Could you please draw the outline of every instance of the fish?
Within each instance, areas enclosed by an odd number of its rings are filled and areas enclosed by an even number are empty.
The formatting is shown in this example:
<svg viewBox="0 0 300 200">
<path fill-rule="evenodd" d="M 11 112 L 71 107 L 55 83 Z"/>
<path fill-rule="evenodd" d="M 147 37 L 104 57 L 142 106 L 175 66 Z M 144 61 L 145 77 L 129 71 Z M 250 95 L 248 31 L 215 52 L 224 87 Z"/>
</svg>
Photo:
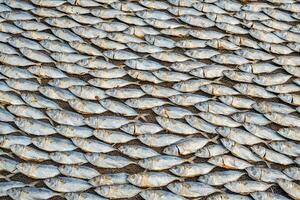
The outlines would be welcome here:
<svg viewBox="0 0 300 200">
<path fill-rule="evenodd" d="M 78 178 L 82 179 L 86 179 L 88 180 L 93 178 L 101 174 L 97 171 L 98 170 L 86 166 L 74 165 L 60 165 L 58 168 L 59 172 L 63 175 L 65 176 Z"/>
<path fill-rule="evenodd" d="M 117 150 L 111 146 L 110 145 L 100 141 L 92 139 L 82 138 L 77 137 L 75 138 L 71 138 L 72 143 L 81 149 L 85 152 L 86 152 L 105 153 Z"/>
<path fill-rule="evenodd" d="M 295 199 L 299 198 L 299 185 L 296 183 L 288 180 L 282 179 L 278 179 L 277 182 L 280 187 L 281 188 L 291 197 Z"/>
<path fill-rule="evenodd" d="M 85 156 L 89 163 L 90 163 L 95 166 L 103 168 L 111 168 L 109 169 L 117 168 L 121 168 L 131 164 L 135 164 L 136 163 L 124 157 L 120 156 L 113 156 L 102 153 L 86 153 Z"/>
<path fill-rule="evenodd" d="M 295 162 L 290 158 L 287 156 L 282 154 L 259 145 L 255 145 L 249 148 L 253 151 L 259 156 L 266 161 L 267 161 L 280 164 L 283 165 L 289 165 Z"/>
<path fill-rule="evenodd" d="M 261 161 L 261 159 L 251 151 L 251 150 L 244 146 L 231 140 L 226 138 L 222 138 L 221 141 L 221 142 L 225 148 L 226 148 L 235 156 L 243 159 L 248 161 L 249 162 L 257 162 Z"/>
<path fill-rule="evenodd" d="M 218 136 L 214 138 L 208 139 L 200 137 L 190 137 L 185 139 L 184 139 L 177 142 L 171 145 L 164 148 L 163 153 L 164 153 L 168 155 L 173 155 L 177 156 L 182 155 L 187 155 L 195 152 L 203 147 L 208 143 L 210 142 L 217 143 Z"/>
<path fill-rule="evenodd" d="M 17 156 L 26 161 L 31 161 L 40 162 L 45 161 L 50 159 L 49 155 L 48 153 L 37 149 L 26 145 L 20 144 L 14 144 L 10 146 L 10 148 L 13 154 L 17 155 Z"/>
<path fill-rule="evenodd" d="M 135 140 L 136 138 L 132 136 L 120 131 L 105 130 L 101 130 L 97 129 L 99 130 L 94 130 L 92 133 L 96 138 L 105 142 L 106 143 L 112 144 L 121 143 L 126 143 L 132 140 Z M 79 134 L 78 136 L 80 136 Z"/>
<path fill-rule="evenodd" d="M 250 168 L 246 168 L 246 170 L 249 176 L 253 179 L 259 181 L 261 181 L 269 183 L 274 183 L 278 180 L 276 179 L 281 179 L 292 180 L 282 172 L 278 170 L 269 168 L 255 167 L 248 167 Z"/>
<path fill-rule="evenodd" d="M 213 165 L 221 167 L 225 169 L 245 169 L 248 167 L 254 166 L 248 162 L 230 155 L 218 155 L 213 157 L 208 160 L 208 163 L 213 164 Z"/>
<path fill-rule="evenodd" d="M 91 179 L 88 182 L 95 187 L 97 187 L 107 185 L 116 185 L 129 183 L 127 179 L 129 175 L 130 174 L 124 173 L 113 173 L 111 174 L 102 174 Z"/>
<path fill-rule="evenodd" d="M 193 198 L 195 198 L 208 195 L 215 193 L 220 192 L 219 190 L 209 185 L 200 182 L 196 182 L 189 181 L 185 182 L 181 182 L 171 183 L 166 187 L 170 190 L 176 194 L 186 197 Z"/>
<path fill-rule="evenodd" d="M 201 175 L 206 174 L 213 170 L 215 167 L 214 165 L 207 163 L 185 163 L 173 167 L 169 169 L 170 172 L 178 176 L 183 177 L 195 177 Z"/>
<path fill-rule="evenodd" d="M 226 183 L 224 186 L 224 187 L 233 192 L 246 195 L 253 192 L 265 191 L 266 190 L 272 186 L 272 184 L 264 183 L 266 182 L 254 181 L 233 181 L 235 182 Z"/>
<path fill-rule="evenodd" d="M 196 129 L 190 126 L 189 125 L 182 122 L 174 119 L 170 119 L 165 117 L 158 117 L 160 116 L 156 117 L 157 122 L 165 129 L 173 133 L 175 133 L 185 135 L 192 135 L 198 133 L 200 132 Z"/>
<path fill-rule="evenodd" d="M 131 122 L 132 122 L 132 120 L 128 120 L 127 118 L 115 116 L 92 116 L 84 119 L 84 123 L 89 126 L 93 128 L 111 129 L 116 129 Z"/>
<path fill-rule="evenodd" d="M 84 164 L 88 162 L 83 153 L 75 151 L 56 151 L 58 152 L 53 152 L 49 153 L 49 156 L 51 160 L 57 163 L 61 164 L 65 164 L 69 165 L 80 164 L 78 165 Z"/>
<path fill-rule="evenodd" d="M 205 146 L 204 147 L 198 150 L 197 151 L 195 154 L 197 157 L 204 158 L 209 158 L 220 155 L 223 155 L 229 152 L 230 151 L 226 149 L 223 145 L 219 144 L 213 144 Z"/>
<path fill-rule="evenodd" d="M 54 177 L 60 174 L 60 172 L 56 166 L 52 165 L 41 164 L 29 163 L 19 163 L 17 166 L 17 171 L 25 175 L 34 179 L 45 179 Z"/>
<path fill-rule="evenodd" d="M 183 139 L 183 137 L 181 136 L 170 134 L 166 134 L 162 133 L 164 134 L 147 134 L 139 135 L 137 136 L 138 140 L 142 142 L 144 144 L 151 147 L 164 147 L 175 143 Z"/>
<path fill-rule="evenodd" d="M 136 196 L 138 193 L 142 191 L 141 189 L 130 184 L 120 184 L 118 185 L 113 185 L 101 186 L 95 189 L 95 192 L 98 194 L 107 198 L 113 199 L 116 198 L 123 198 L 121 197 L 130 198 Z"/>
<path fill-rule="evenodd" d="M 193 162 L 191 161 L 195 158 L 193 157 L 186 159 L 180 158 L 175 156 L 163 155 L 157 155 L 159 156 L 155 156 L 143 159 L 138 161 L 137 164 L 145 169 L 157 171 L 161 170 L 168 169 L 176 165 L 178 165 L 187 162 Z"/>
<path fill-rule="evenodd" d="M 30 186 L 32 187 L 24 187 L 12 188 L 7 191 L 8 196 L 9 196 L 13 199 L 32 199 L 36 198 L 41 199 L 47 199 L 51 198 L 55 196 L 61 196 L 61 194 L 54 192 L 53 191 L 46 188 L 40 188 L 34 187 Z"/>
<path fill-rule="evenodd" d="M 31 139 L 32 143 L 37 147 L 41 149 L 49 152 L 60 151 L 71 151 L 77 148 L 70 140 L 51 136 L 45 137 L 47 136 L 42 137 L 42 136 L 40 137 L 36 137 Z"/>
<path fill-rule="evenodd" d="M 163 190 L 152 190 L 148 189 L 150 190 L 144 190 L 139 193 L 139 194 L 143 199 L 148 200 L 159 200 L 157 199 L 164 200 L 172 199 L 175 200 L 183 200 L 187 199 L 179 195 L 174 194 L 174 193 Z"/>
<path fill-rule="evenodd" d="M 238 171 L 230 170 L 226 170 L 228 171 L 219 171 L 210 173 L 203 175 L 201 175 L 198 179 L 198 181 L 214 186 L 224 185 L 225 184 L 231 182 L 236 181 L 242 176 L 246 173 Z"/>
<path fill-rule="evenodd" d="M 271 198 L 269 199 L 280 199 L 287 200 L 289 199 L 284 196 L 276 193 L 268 192 L 252 192 L 254 193 L 250 193 L 251 197 L 255 199 L 256 200 L 267 199 Z"/>
<path fill-rule="evenodd" d="M 103 198 L 98 195 L 97 195 L 90 193 L 84 192 L 80 192 L 82 193 L 65 193 L 64 197 L 68 200 L 77 200 L 79 199 L 88 200 L 92 199 L 97 200 L 105 200 L 105 198 Z"/>
<path fill-rule="evenodd" d="M 156 187 L 160 187 L 165 186 L 172 182 L 177 180 L 181 180 L 181 178 L 179 178 L 164 172 L 140 172 L 142 173 L 138 173 L 130 175 L 129 175 L 127 179 L 130 183 L 139 187 L 145 187 L 149 188 Z"/>
<path fill-rule="evenodd" d="M 67 177 L 53 177 L 55 178 L 44 179 L 43 182 L 51 189 L 58 192 L 79 192 L 87 190 L 92 187 L 87 181 L 75 178 Z"/>
<path fill-rule="evenodd" d="M 123 131 L 132 135 L 153 134 L 155 134 L 159 132 L 163 131 L 163 127 L 160 126 L 154 123 L 145 123 L 137 121 L 138 122 L 135 122 L 123 125 L 120 129 Z"/>
<path fill-rule="evenodd" d="M 278 130 L 277 133 L 273 130 L 267 127 L 254 124 L 248 123 L 244 123 L 243 125 L 246 130 L 256 136 L 262 139 L 265 139 L 270 141 L 285 140 L 284 138 L 277 134 L 278 132 L 279 134 Z"/>
</svg>

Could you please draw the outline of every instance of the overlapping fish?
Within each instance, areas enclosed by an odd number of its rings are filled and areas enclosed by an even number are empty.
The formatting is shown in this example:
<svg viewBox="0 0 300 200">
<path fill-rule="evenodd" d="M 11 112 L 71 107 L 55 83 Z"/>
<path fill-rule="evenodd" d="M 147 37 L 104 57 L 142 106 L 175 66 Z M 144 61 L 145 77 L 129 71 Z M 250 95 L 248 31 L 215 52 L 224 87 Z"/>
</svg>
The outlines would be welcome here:
<svg viewBox="0 0 300 200">
<path fill-rule="evenodd" d="M 0 0 L 0 185 L 0 198 L 18 200 L 64 199 L 71 200 L 137 199 L 154 200 L 181 200 L 205 198 L 209 200 L 300 200 L 300 14 L 300 0 L 239 1 L 235 0 L 13 0 Z"/>
</svg>

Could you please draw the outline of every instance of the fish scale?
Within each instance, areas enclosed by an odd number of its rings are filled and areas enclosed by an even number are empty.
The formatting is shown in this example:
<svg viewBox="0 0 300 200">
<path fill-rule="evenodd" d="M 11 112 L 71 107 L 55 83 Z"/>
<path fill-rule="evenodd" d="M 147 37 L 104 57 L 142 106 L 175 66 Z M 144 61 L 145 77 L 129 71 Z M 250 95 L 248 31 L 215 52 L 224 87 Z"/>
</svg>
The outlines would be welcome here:
<svg viewBox="0 0 300 200">
<path fill-rule="evenodd" d="M 98 200 L 108 199 L 183 200 L 207 196 L 208 200 L 231 200 L 300 199 L 299 173 L 300 155 L 299 147 L 300 135 L 300 78 L 300 29 L 300 4 L 298 0 L 239 1 L 233 0 L 140 0 L 134 1 L 104 0 L 0 0 L 0 169 L 1 173 L 0 198 L 17 200 L 36 199 Z"/>
</svg>

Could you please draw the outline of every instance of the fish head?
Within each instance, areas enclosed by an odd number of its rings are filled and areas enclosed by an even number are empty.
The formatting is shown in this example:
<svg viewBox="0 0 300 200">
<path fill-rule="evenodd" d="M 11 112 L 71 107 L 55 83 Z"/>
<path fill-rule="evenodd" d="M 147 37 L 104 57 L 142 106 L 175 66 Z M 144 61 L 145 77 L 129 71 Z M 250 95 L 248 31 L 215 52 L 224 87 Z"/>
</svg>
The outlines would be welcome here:
<svg viewBox="0 0 300 200">
<path fill-rule="evenodd" d="M 169 10 L 167 11 L 175 15 L 177 15 L 179 11 L 180 10 L 176 7 L 172 7 L 174 6 L 170 7 L 166 10 Z"/>
<path fill-rule="evenodd" d="M 247 91 L 247 85 L 245 84 L 238 83 L 234 85 L 233 88 L 242 93 L 246 93 Z"/>
<path fill-rule="evenodd" d="M 213 13 L 208 13 L 207 12 L 206 17 L 213 21 L 215 21 L 217 17 L 217 14 Z"/>
<path fill-rule="evenodd" d="M 133 175 L 129 175 L 127 178 L 128 181 L 133 184 L 138 183 L 142 183 L 143 181 L 143 175 L 139 174 L 131 174 Z"/>
<path fill-rule="evenodd" d="M 96 193 L 100 194 L 102 196 L 106 196 L 111 192 L 113 191 L 110 191 L 110 187 L 106 186 L 101 186 L 103 187 L 99 187 L 95 189 Z"/>
<path fill-rule="evenodd" d="M 209 110 L 209 103 L 207 102 L 202 102 L 195 105 L 195 107 L 200 111 L 204 112 L 208 112 Z"/>
<path fill-rule="evenodd" d="M 228 105 L 231 105 L 233 101 L 233 97 L 231 96 L 220 96 L 219 99 L 220 101 Z"/>
<path fill-rule="evenodd" d="M 24 118 L 16 117 L 14 123 L 19 127 L 23 127 L 27 125 L 28 124 L 26 119 Z"/>
<path fill-rule="evenodd" d="M 202 3 L 198 2 L 194 4 L 193 3 L 193 7 L 200 11 L 203 11 L 205 5 Z"/>
<path fill-rule="evenodd" d="M 215 156 L 211 158 L 208 160 L 208 163 L 215 165 L 220 166 L 224 165 L 222 156 Z"/>
<path fill-rule="evenodd" d="M 80 199 L 80 193 L 75 193 L 71 192 L 73 193 L 65 193 L 64 196 L 67 200 L 73 200 Z"/>
<path fill-rule="evenodd" d="M 105 57 L 110 58 L 112 58 L 110 59 L 114 58 L 115 51 L 111 50 L 107 51 L 104 51 L 103 54 Z"/>
<path fill-rule="evenodd" d="M 260 178 L 262 174 L 261 168 L 257 167 L 248 167 L 245 169 L 249 176 L 257 180 L 260 180 Z"/>
<path fill-rule="evenodd" d="M 265 50 L 270 50 L 271 48 L 271 44 L 264 42 L 259 42 L 258 45 Z"/>
<path fill-rule="evenodd" d="M 266 198 L 263 194 L 263 192 L 252 192 L 251 194 L 250 192 L 250 196 L 254 199 L 257 200 L 261 200 Z"/>
<path fill-rule="evenodd" d="M 25 148 L 27 146 L 20 144 L 14 144 L 10 146 L 11 151 L 14 152 L 22 152 Z M 0 138 L 0 144 L 1 142 L 1 136 Z"/>
<path fill-rule="evenodd" d="M 144 190 L 140 192 L 139 195 L 144 199 L 159 199 L 160 197 L 156 195 L 156 193 L 152 190 Z"/>
<path fill-rule="evenodd" d="M 210 153 L 208 148 L 204 147 L 204 148 L 199 149 L 196 154 L 196 156 L 202 158 L 206 158 L 210 156 Z"/>
<path fill-rule="evenodd" d="M 229 41 L 237 45 L 239 45 L 241 40 L 242 39 L 238 36 L 229 36 L 228 39 Z"/>
<path fill-rule="evenodd" d="M 273 11 L 275 10 L 272 8 L 262 8 L 262 11 L 267 14 L 268 14 L 268 15 L 273 13 L 277 11 Z"/>
<path fill-rule="evenodd" d="M 261 157 L 263 157 L 265 155 L 266 151 L 266 149 L 262 146 L 258 145 L 254 145 L 250 147 L 252 151 Z"/>
<path fill-rule="evenodd" d="M 109 5 L 113 8 L 119 10 L 121 10 L 122 6 L 122 3 L 120 2 L 114 2 L 110 4 Z"/>
<path fill-rule="evenodd" d="M 205 85 L 198 88 L 204 92 L 208 93 L 212 93 L 213 91 L 213 86 L 211 85 Z"/>
<path fill-rule="evenodd" d="M 144 84 L 140 86 L 143 91 L 147 93 L 152 93 L 155 89 L 155 87 L 153 85 L 149 84 Z"/>
<path fill-rule="evenodd" d="M 128 149 L 126 145 L 122 145 L 118 148 L 119 150 L 119 151 L 125 154 L 127 153 L 129 149 Z"/>
<path fill-rule="evenodd" d="M 153 44 L 156 38 L 155 36 L 151 35 L 145 35 L 144 38 L 145 36 L 145 40 L 151 44 Z"/>
<path fill-rule="evenodd" d="M 177 182 L 173 182 L 173 183 L 168 184 L 167 187 L 170 191 L 181 191 L 181 190 L 183 187 L 182 183 Z"/>
<path fill-rule="evenodd" d="M 179 156 L 180 153 L 178 148 L 177 145 L 171 145 L 163 149 L 163 153 L 169 155 Z"/>
<path fill-rule="evenodd" d="M 60 172 L 68 174 L 71 173 L 72 169 L 72 166 L 68 165 L 60 165 L 58 168 Z"/>
<path fill-rule="evenodd" d="M 21 172 L 25 174 L 30 173 L 30 172 L 33 168 L 33 164 L 29 163 L 20 163 L 17 165 L 17 169 Z"/>
<path fill-rule="evenodd" d="M 229 135 L 231 131 L 229 127 L 217 127 L 216 130 L 218 133 L 224 137 L 228 136 Z"/>
<path fill-rule="evenodd" d="M 32 143 L 36 146 L 43 146 L 43 145 L 47 140 L 47 138 L 43 137 L 36 137 L 31 139 Z"/>
<path fill-rule="evenodd" d="M 241 123 L 245 121 L 246 115 L 243 113 L 236 113 L 231 116 L 235 121 L 236 121 Z"/>
<path fill-rule="evenodd" d="M 13 199 L 21 199 L 22 188 L 15 187 L 17 188 L 11 188 L 7 190 L 6 189 L 6 194 Z"/>
<path fill-rule="evenodd" d="M 221 142 L 224 146 L 226 148 L 230 150 L 231 149 L 232 149 L 235 144 L 235 142 L 227 138 L 223 138 L 222 137 Z"/>
<path fill-rule="evenodd" d="M 233 16 L 240 19 L 244 19 L 246 16 L 246 12 L 244 11 L 239 11 L 241 12 L 236 12 Z"/>
<path fill-rule="evenodd" d="M 56 178 L 47 178 L 49 179 L 44 179 L 43 182 L 50 188 L 56 188 L 60 185 L 59 181 L 60 183 L 60 179 Z"/>
<path fill-rule="evenodd" d="M 293 96 L 290 94 L 279 94 L 278 97 L 282 100 L 287 103 L 292 103 L 293 101 Z"/>
<path fill-rule="evenodd" d="M 135 132 L 135 124 L 134 123 L 130 123 L 122 126 L 121 127 L 120 129 L 125 132 L 130 134 L 134 134 Z"/>
<path fill-rule="evenodd" d="M 113 89 L 109 89 L 105 91 L 106 94 L 110 96 L 115 96 L 116 95 L 118 90 L 114 88 Z"/>
<path fill-rule="evenodd" d="M 260 103 L 254 103 L 251 105 L 253 109 L 254 108 L 256 111 L 260 112 L 263 112 L 264 108 L 264 104 Z"/>
<path fill-rule="evenodd" d="M 166 111 L 164 107 L 162 106 L 158 106 L 151 109 L 158 115 L 165 116 L 166 116 Z"/>
</svg>

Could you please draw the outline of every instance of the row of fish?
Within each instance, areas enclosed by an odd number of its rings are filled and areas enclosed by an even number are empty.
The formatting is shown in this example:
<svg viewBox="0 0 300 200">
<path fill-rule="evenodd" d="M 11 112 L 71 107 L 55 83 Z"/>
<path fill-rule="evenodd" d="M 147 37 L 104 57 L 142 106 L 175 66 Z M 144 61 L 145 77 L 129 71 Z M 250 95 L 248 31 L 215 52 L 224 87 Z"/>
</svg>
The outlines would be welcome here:
<svg viewBox="0 0 300 200">
<path fill-rule="evenodd" d="M 143 0 L 129 1 L 107 0 L 0 0 L 0 179 L 0 198 L 9 197 L 14 200 L 51 199 L 84 200 L 111 199 L 180 200 L 205 198 L 209 200 L 238 199 L 243 200 L 300 199 L 300 68 L 300 2 L 293 0 L 242 1 L 222 0 L 173 0 L 163 1 Z"/>
</svg>

